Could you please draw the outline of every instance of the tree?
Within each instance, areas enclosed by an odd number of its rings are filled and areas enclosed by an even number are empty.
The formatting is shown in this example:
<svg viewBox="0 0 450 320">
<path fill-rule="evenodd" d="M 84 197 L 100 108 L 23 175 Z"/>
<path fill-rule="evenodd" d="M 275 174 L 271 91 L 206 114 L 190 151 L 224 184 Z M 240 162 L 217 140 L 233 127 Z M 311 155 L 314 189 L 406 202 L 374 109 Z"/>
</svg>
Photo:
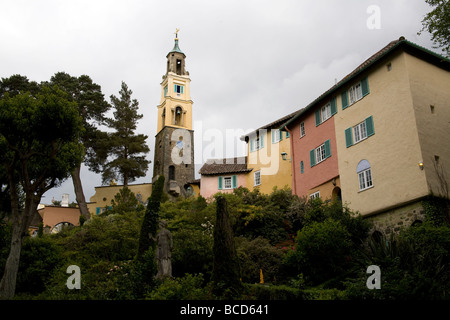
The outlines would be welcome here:
<svg viewBox="0 0 450 320">
<path fill-rule="evenodd" d="M 105 120 L 104 114 L 112 107 L 105 100 L 100 85 L 94 83 L 90 77 L 86 75 L 82 75 L 77 78 L 63 72 L 58 72 L 50 79 L 50 83 L 58 85 L 63 90 L 67 93 L 70 101 L 76 102 L 78 108 L 78 112 L 82 119 L 82 123 L 84 128 L 83 134 L 80 135 L 80 141 L 85 147 L 85 153 L 83 161 L 94 172 L 99 173 L 98 164 L 105 160 L 107 156 L 104 149 L 100 147 L 99 141 L 106 134 L 98 129 L 99 125 L 104 124 Z M 81 162 L 71 173 L 76 199 L 82 216 L 86 219 L 90 219 L 90 214 L 88 210 L 80 176 Z"/>
<path fill-rule="evenodd" d="M 104 183 L 114 179 L 123 181 L 123 185 L 126 186 L 137 178 L 145 176 L 149 162 L 144 155 L 149 152 L 149 148 L 146 143 L 147 136 L 143 134 L 135 134 L 137 121 L 144 116 L 138 113 L 138 101 L 135 99 L 131 100 L 132 91 L 128 89 L 126 83 L 122 82 L 119 98 L 111 94 L 111 102 L 115 109 L 114 114 L 114 119 L 107 119 L 108 126 L 116 131 L 108 134 L 107 141 L 102 145 L 107 149 L 109 154 L 114 158 L 103 165 L 102 179 Z"/>
<path fill-rule="evenodd" d="M 422 21 L 423 26 L 421 30 L 418 34 L 425 30 L 432 34 L 432 39 L 436 46 L 435 48 L 442 48 L 442 51 L 450 58 L 450 0 L 425 0 L 427 4 L 433 7 L 432 11 L 425 15 L 424 19 Z"/>
<path fill-rule="evenodd" d="M 76 104 L 68 101 L 66 94 L 58 88 L 42 85 L 36 94 L 22 91 L 12 96 L 7 92 L 0 98 L 0 164 L 4 169 L 7 175 L 11 202 L 12 228 L 10 251 L 7 259 L 3 276 L 0 283 L 0 298 L 10 299 L 14 296 L 19 262 L 23 238 L 27 235 L 30 222 L 44 193 L 50 189 L 60 184 L 81 161 L 83 152 L 83 148 L 79 141 L 79 136 L 82 131 L 81 119 L 78 114 Z M 21 187 L 25 197 L 23 210 L 19 210 L 19 191 Z"/>
<path fill-rule="evenodd" d="M 154 183 L 151 196 L 149 197 L 147 206 L 142 224 L 139 241 L 138 258 L 141 258 L 144 254 L 150 248 L 154 250 L 156 247 L 156 236 L 158 228 L 159 214 L 161 200 L 163 192 L 165 177 L 163 176 L 159 176 L 155 183 Z"/>
<path fill-rule="evenodd" d="M 213 292 L 219 296 L 231 294 L 231 297 L 239 295 L 242 289 L 240 269 L 239 261 L 234 241 L 233 233 L 230 225 L 226 198 L 219 194 L 216 198 L 217 209 L 216 214 L 216 223 L 214 231 L 214 241 L 213 250 L 214 254 L 213 263 L 213 274 L 212 278 L 213 284 Z"/>
</svg>

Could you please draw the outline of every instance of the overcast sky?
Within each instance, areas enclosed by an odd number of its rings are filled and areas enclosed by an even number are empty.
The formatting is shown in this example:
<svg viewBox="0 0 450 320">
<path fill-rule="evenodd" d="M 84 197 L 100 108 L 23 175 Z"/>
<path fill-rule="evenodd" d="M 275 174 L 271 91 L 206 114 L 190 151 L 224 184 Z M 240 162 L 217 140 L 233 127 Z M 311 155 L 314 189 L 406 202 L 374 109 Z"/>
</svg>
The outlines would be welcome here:
<svg viewBox="0 0 450 320">
<path fill-rule="evenodd" d="M 191 0 L 137 1 L 88 0 L 40 1 L 0 0 L 0 77 L 5 78 L 18 73 L 38 82 L 49 80 L 56 72 L 64 71 L 73 76 L 88 75 L 100 86 L 108 101 L 111 94 L 118 95 L 122 81 L 126 82 L 138 102 L 143 118 L 139 123 L 137 132 L 149 135 L 148 144 L 151 150 L 148 159 L 153 161 L 153 155 L 157 108 L 160 98 L 162 77 L 166 71 L 166 55 L 173 48 L 175 28 L 179 28 L 179 46 L 186 55 L 186 69 L 190 72 L 195 136 L 195 161 L 199 168 L 209 155 L 203 153 L 213 142 L 210 137 L 224 136 L 217 144 L 215 157 L 244 155 L 243 143 L 238 140 L 239 135 L 264 125 L 304 107 L 346 75 L 366 59 L 393 40 L 402 36 L 411 41 L 432 50 L 429 33 L 418 35 L 423 17 L 431 8 L 422 0 L 271 0 Z M 50 203 L 51 199 L 60 200 L 63 193 L 69 193 L 71 202 L 75 200 L 71 179 L 47 193 L 41 202 Z M 101 185 L 101 177 L 83 168 L 82 177 L 87 201 L 95 192 L 94 187 Z M 153 162 L 146 176 L 135 182 L 151 182 Z M 227 132 L 237 134 L 234 140 Z"/>
</svg>

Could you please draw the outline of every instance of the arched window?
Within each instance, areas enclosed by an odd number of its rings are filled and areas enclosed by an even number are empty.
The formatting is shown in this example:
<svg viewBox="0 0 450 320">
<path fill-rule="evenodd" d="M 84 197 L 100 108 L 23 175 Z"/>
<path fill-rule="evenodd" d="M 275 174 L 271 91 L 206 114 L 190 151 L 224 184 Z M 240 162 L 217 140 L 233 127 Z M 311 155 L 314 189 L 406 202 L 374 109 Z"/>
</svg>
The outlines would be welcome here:
<svg viewBox="0 0 450 320">
<path fill-rule="evenodd" d="M 175 180 L 175 168 L 172 164 L 170 167 L 169 165 L 169 180 Z"/>
<path fill-rule="evenodd" d="M 357 166 L 357 171 L 359 182 L 359 187 L 360 191 L 366 190 L 367 189 L 373 187 L 372 175 L 370 163 L 366 160 L 361 160 Z"/>
<path fill-rule="evenodd" d="M 183 111 L 181 107 L 177 106 L 175 110 L 175 123 L 173 124 L 180 126 L 182 126 Z"/>
</svg>

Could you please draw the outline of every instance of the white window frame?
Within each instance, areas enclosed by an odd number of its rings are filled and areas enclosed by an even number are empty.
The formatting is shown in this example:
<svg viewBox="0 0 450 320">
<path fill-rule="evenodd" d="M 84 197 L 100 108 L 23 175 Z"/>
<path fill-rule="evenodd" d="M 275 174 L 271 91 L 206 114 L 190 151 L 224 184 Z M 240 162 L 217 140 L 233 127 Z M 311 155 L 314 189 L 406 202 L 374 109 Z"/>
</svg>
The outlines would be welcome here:
<svg viewBox="0 0 450 320">
<path fill-rule="evenodd" d="M 354 144 L 366 139 L 368 137 L 367 132 L 366 122 L 364 121 L 360 123 L 353 127 L 353 130 Z"/>
<path fill-rule="evenodd" d="M 320 198 L 320 191 L 316 191 L 318 192 L 315 192 L 311 194 L 309 195 L 311 196 L 309 196 L 311 200 L 315 199 Z"/>
<path fill-rule="evenodd" d="M 254 186 L 258 186 L 261 185 L 261 171 L 255 171 L 254 174 Z"/>
<path fill-rule="evenodd" d="M 358 82 L 358 83 L 349 88 L 348 93 L 349 101 L 349 105 L 353 104 L 363 98 L 362 90 L 362 86 L 361 82 Z"/>
<path fill-rule="evenodd" d="M 320 111 L 321 119 L 321 123 L 325 122 L 327 120 L 332 117 L 331 110 L 331 102 L 328 102 L 327 104 L 321 107 Z"/>
<path fill-rule="evenodd" d="M 368 168 L 358 173 L 359 188 L 361 192 L 362 191 L 363 191 L 373 187 L 373 182 L 372 177 L 371 168 Z"/>
<path fill-rule="evenodd" d="M 273 143 L 279 143 L 277 142 L 281 141 L 280 136 L 280 130 L 278 129 L 272 129 L 272 132 L 271 132 L 273 139 Z"/>
<path fill-rule="evenodd" d="M 230 176 L 225 176 L 227 177 L 223 177 L 223 189 L 233 189 L 233 184 L 232 177 Z M 227 181 L 229 181 L 229 186 L 227 186 Z"/>
<path fill-rule="evenodd" d="M 326 159 L 325 152 L 325 144 L 323 144 L 321 145 L 315 149 L 316 157 L 316 165 L 321 162 L 325 160 Z"/>
<path fill-rule="evenodd" d="M 301 122 L 300 125 L 300 138 L 304 137 L 306 133 L 305 132 L 305 127 L 304 122 Z"/>
</svg>

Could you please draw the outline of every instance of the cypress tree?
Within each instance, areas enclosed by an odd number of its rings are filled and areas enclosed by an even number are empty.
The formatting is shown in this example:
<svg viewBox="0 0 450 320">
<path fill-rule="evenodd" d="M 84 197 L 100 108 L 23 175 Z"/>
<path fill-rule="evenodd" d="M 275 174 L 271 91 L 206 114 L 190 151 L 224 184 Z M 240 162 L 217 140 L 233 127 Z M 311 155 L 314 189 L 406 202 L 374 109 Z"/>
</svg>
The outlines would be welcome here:
<svg viewBox="0 0 450 320">
<path fill-rule="evenodd" d="M 213 293 L 219 296 L 223 296 L 226 298 L 237 297 L 242 289 L 242 284 L 240 280 L 241 276 L 239 262 L 234 242 L 233 234 L 229 220 L 229 216 L 227 208 L 227 200 L 222 196 L 220 195 L 216 197 L 217 210 L 216 213 L 216 224 L 214 230 L 214 242 L 213 251 L 214 255 L 213 266 L 213 273 L 212 277 L 213 283 Z"/>
<path fill-rule="evenodd" d="M 142 257 L 147 250 L 151 248 L 154 250 L 156 247 L 156 235 L 158 228 L 158 224 L 159 216 L 158 216 L 162 194 L 163 194 L 164 180 L 165 180 L 164 176 L 160 176 L 156 181 L 153 187 L 151 196 L 149 197 L 147 206 L 141 229 L 138 251 L 138 259 L 142 258 Z"/>
</svg>

